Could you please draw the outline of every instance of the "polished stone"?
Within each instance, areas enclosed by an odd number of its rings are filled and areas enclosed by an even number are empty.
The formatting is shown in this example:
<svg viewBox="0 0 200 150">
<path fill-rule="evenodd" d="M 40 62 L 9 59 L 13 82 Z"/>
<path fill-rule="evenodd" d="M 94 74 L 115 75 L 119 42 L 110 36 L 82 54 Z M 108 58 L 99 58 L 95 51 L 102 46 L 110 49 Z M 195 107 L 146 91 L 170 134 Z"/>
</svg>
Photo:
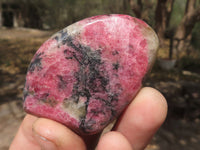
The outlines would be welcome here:
<svg viewBox="0 0 200 150">
<path fill-rule="evenodd" d="M 26 112 L 33 114 L 37 116 L 49 118 L 57 121 L 65 125 L 79 134 L 94 134 L 101 131 L 109 123 L 115 119 L 132 100 L 140 88 L 144 77 L 151 67 L 153 63 L 158 45 L 158 39 L 154 31 L 144 22 L 136 18 L 125 15 L 103 15 L 89 18 L 82 20 L 71 25 L 56 33 L 41 46 L 34 56 L 28 69 L 24 91 L 24 108 Z"/>
</svg>

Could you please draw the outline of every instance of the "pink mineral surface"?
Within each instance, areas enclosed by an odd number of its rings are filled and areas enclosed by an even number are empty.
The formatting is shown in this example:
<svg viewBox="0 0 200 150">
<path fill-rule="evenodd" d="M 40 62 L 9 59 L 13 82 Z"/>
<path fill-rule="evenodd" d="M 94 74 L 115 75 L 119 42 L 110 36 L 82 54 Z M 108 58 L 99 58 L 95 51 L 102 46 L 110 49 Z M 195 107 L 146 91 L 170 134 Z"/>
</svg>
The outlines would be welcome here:
<svg viewBox="0 0 200 150">
<path fill-rule="evenodd" d="M 41 46 L 34 56 L 28 69 L 24 91 L 24 108 L 26 112 L 41 117 L 45 117 L 60 122 L 79 134 L 94 134 L 99 132 L 112 121 L 119 116 L 122 111 L 131 101 L 141 87 L 142 81 L 145 75 L 152 66 L 158 45 L 158 39 L 154 31 L 144 22 L 136 18 L 125 15 L 102 15 L 85 19 L 75 23 L 56 33 Z"/>
</svg>

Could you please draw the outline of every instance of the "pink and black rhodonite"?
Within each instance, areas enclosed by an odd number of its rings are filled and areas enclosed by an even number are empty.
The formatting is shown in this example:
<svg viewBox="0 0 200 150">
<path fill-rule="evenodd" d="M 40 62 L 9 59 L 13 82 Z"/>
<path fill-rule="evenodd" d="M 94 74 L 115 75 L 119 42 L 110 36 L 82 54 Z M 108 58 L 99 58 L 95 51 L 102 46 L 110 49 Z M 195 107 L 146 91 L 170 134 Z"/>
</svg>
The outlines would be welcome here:
<svg viewBox="0 0 200 150">
<path fill-rule="evenodd" d="M 82 20 L 71 25 L 56 33 L 41 46 L 34 56 L 28 69 L 24 91 L 24 108 L 26 112 L 37 116 L 49 118 L 65 125 L 79 134 L 94 134 L 101 131 L 107 125 L 117 117 L 130 102 L 134 97 L 140 88 L 142 83 L 143 78 L 148 71 L 152 64 L 155 56 L 158 45 L 158 39 L 155 33 L 147 24 L 140 20 L 126 15 L 103 15 L 89 18 Z"/>
</svg>

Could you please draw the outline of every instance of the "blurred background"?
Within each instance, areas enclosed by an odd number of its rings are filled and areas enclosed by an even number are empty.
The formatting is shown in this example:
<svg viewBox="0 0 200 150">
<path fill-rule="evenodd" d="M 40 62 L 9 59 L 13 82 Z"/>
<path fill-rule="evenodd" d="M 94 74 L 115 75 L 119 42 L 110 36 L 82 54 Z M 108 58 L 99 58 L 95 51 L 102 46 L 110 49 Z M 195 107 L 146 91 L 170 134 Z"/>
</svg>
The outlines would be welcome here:
<svg viewBox="0 0 200 150">
<path fill-rule="evenodd" d="M 167 119 L 164 124 L 151 141 L 146 150 L 197 150 L 200 146 L 200 0 L 55 0 L 0 0 L 0 150 L 7 150 L 25 114 L 22 108 L 22 92 L 25 80 L 26 71 L 31 59 L 36 51 L 44 41 L 48 39 L 53 33 L 81 19 L 95 15 L 108 14 L 126 14 L 137 17 L 145 21 L 154 28 L 158 35 L 160 40 L 160 45 L 155 64 L 151 72 L 144 82 L 144 86 L 150 86 L 159 90 L 166 98 L 168 102 L 169 108 Z"/>
</svg>

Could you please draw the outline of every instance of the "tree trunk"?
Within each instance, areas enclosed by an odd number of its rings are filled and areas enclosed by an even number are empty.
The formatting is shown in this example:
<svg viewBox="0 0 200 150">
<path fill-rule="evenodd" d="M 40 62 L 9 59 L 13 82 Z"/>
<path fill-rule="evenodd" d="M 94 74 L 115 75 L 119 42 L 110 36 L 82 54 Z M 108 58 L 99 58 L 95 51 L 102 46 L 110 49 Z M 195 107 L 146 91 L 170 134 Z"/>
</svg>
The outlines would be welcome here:
<svg viewBox="0 0 200 150">
<path fill-rule="evenodd" d="M 167 15 L 166 23 L 166 27 L 168 28 L 170 24 L 171 14 L 173 10 L 174 0 L 168 0 L 166 4 L 166 17 Z"/>
<path fill-rule="evenodd" d="M 156 9 L 155 14 L 156 12 L 155 16 L 155 20 L 156 24 L 155 25 L 155 29 L 157 33 L 160 40 L 160 46 L 163 46 L 164 43 L 165 33 L 166 30 L 169 25 L 171 14 L 174 2 L 174 0 L 158 0 Z"/>
<path fill-rule="evenodd" d="M 184 16 L 182 20 L 175 33 L 174 38 L 174 44 L 173 48 L 175 49 L 177 54 L 177 58 L 179 58 L 179 53 L 185 51 L 189 42 L 190 42 L 191 38 L 191 36 L 190 36 L 196 22 L 200 21 L 200 6 L 197 8 L 195 8 L 195 4 L 196 0 L 187 0 L 187 2 Z"/>
<path fill-rule="evenodd" d="M 130 8 L 130 0 L 123 0 L 123 11 L 124 13 L 128 13 Z"/>
<path fill-rule="evenodd" d="M 142 18 L 142 11 L 143 7 L 142 0 L 137 0 L 137 4 L 134 3 L 134 0 L 128 0 L 130 1 L 130 5 L 132 10 L 133 11 L 137 18 Z"/>
</svg>

